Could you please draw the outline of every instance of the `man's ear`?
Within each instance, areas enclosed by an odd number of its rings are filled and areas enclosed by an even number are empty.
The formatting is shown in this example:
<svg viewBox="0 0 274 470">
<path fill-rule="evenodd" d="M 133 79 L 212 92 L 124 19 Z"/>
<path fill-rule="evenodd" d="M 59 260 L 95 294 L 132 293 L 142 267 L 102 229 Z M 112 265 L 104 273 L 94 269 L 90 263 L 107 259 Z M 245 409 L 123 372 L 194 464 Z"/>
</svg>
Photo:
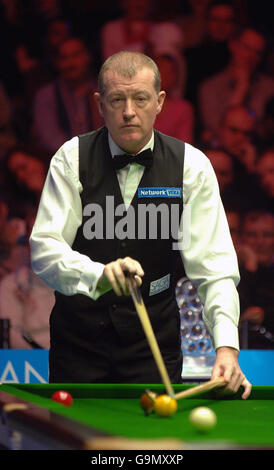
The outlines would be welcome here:
<svg viewBox="0 0 274 470">
<path fill-rule="evenodd" d="M 166 96 L 166 92 L 164 91 L 160 91 L 158 95 L 157 113 L 158 115 L 161 112 L 164 102 Z"/>
<path fill-rule="evenodd" d="M 100 93 L 99 92 L 95 92 L 93 96 L 94 96 L 94 100 L 96 104 L 98 109 L 101 116 L 103 116 L 102 104 L 101 97 Z"/>
</svg>

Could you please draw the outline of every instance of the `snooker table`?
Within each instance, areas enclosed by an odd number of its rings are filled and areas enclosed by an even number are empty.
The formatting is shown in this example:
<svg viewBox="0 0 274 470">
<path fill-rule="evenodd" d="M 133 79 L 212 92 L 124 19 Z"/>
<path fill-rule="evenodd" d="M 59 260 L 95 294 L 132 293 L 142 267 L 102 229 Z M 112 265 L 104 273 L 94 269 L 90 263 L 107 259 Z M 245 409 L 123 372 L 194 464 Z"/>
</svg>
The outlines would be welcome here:
<svg viewBox="0 0 274 470">
<path fill-rule="evenodd" d="M 206 392 L 178 401 L 178 411 L 171 417 L 161 417 L 153 413 L 146 417 L 140 406 L 140 398 L 147 388 L 159 394 L 165 392 L 162 384 L 44 384 L 0 384 L 0 444 L 3 449 L 52 450 L 155 449 L 229 449 L 259 449 L 274 450 L 274 386 L 254 386 L 250 398 L 242 401 L 240 391 L 234 395 L 225 396 L 216 391 Z M 218 421 L 216 427 L 207 434 L 202 434 L 195 430 L 188 420 L 190 411 L 197 406 L 206 406 L 215 411 Z M 70 408 L 54 401 L 50 398 L 54 392 L 61 389 L 66 390 L 73 396 L 73 404 Z M 194 385 L 173 385 L 176 393 Z"/>
</svg>

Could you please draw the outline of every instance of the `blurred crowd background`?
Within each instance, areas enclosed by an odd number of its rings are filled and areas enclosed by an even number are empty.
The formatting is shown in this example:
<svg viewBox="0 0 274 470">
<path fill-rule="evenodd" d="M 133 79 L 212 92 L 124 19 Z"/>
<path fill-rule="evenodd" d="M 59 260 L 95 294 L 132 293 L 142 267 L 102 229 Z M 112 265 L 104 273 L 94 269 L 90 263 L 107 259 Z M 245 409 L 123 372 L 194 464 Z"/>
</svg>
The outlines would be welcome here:
<svg viewBox="0 0 274 470">
<path fill-rule="evenodd" d="M 274 28 L 271 1 L 239 0 L 231 1 L 189 0 L 0 0 L 0 241 L 0 318 L 10 320 L 10 348 L 31 348 L 22 335 L 26 333 L 42 347 L 48 347 L 48 317 L 54 301 L 53 292 L 33 274 L 30 265 L 28 239 L 34 221 L 50 159 L 59 147 L 71 137 L 100 127 L 102 123 L 91 97 L 97 86 L 97 73 L 104 59 L 120 50 L 138 50 L 151 56 L 157 63 L 162 76 L 162 87 L 168 94 L 163 110 L 154 126 L 161 131 L 190 143 L 204 151 L 215 169 L 234 244 L 238 255 L 241 277 L 239 288 L 241 303 L 240 332 L 248 332 L 247 348 L 274 349 L 274 266 L 273 262 L 274 228 L 273 200 L 274 192 Z"/>
</svg>

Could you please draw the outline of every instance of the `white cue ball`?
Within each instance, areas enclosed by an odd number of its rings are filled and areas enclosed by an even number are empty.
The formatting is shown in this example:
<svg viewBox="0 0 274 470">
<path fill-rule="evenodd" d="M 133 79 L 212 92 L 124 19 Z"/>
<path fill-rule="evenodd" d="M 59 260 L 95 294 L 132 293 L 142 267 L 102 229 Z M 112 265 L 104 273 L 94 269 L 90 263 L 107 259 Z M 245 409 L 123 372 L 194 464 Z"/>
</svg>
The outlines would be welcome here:
<svg viewBox="0 0 274 470">
<path fill-rule="evenodd" d="M 190 414 L 189 419 L 194 428 L 201 432 L 208 432 L 216 426 L 217 420 L 216 413 L 215 415 L 214 411 L 209 408 L 205 407 L 198 407 L 194 409 L 193 409 Z"/>
</svg>

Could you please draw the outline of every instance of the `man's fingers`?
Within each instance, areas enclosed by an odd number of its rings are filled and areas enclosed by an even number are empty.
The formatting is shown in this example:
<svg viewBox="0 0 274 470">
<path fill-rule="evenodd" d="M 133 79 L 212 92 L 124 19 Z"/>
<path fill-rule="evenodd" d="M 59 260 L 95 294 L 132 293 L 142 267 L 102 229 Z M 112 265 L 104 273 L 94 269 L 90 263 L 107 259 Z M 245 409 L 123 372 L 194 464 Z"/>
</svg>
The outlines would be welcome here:
<svg viewBox="0 0 274 470">
<path fill-rule="evenodd" d="M 125 257 L 121 262 L 122 268 L 125 273 L 126 270 L 129 274 L 134 275 L 141 277 L 144 275 L 144 272 L 139 262 L 136 261 L 129 257 Z"/>
<path fill-rule="evenodd" d="M 252 386 L 246 378 L 241 369 L 238 362 L 238 352 L 236 349 L 228 347 L 221 347 L 216 349 L 216 360 L 214 366 L 212 370 L 212 377 L 213 379 L 219 376 L 223 376 L 226 381 L 228 382 L 226 386 L 222 391 L 224 393 L 236 393 L 242 385 L 244 389 L 244 393 L 242 394 L 242 398 L 247 399 L 251 392 Z"/>
<path fill-rule="evenodd" d="M 136 282 L 139 287 L 142 283 L 142 276 L 145 274 L 140 264 L 136 261 L 129 257 L 122 259 L 118 259 L 106 265 L 104 270 L 104 274 L 110 284 L 117 295 L 120 296 L 123 294 L 128 295 L 129 293 L 125 273 L 128 273 L 135 276 Z"/>
<path fill-rule="evenodd" d="M 115 273 L 115 270 L 111 264 L 108 265 L 107 264 L 104 270 L 104 274 L 107 279 L 112 287 L 116 294 L 116 295 L 121 296 L 122 294 L 122 290 L 121 292 L 120 286 L 117 281 Z"/>
<path fill-rule="evenodd" d="M 251 395 L 252 386 L 251 384 L 242 373 L 237 373 L 236 369 L 232 371 L 231 372 L 227 371 L 224 375 L 225 380 L 228 382 L 226 386 L 222 389 L 222 393 L 226 395 L 233 394 L 237 392 L 241 386 L 244 388 L 244 391 L 241 398 L 246 399 Z M 217 372 L 214 376 L 212 374 L 212 379 L 219 377 Z"/>
<path fill-rule="evenodd" d="M 134 277 L 136 281 L 138 287 L 140 287 L 142 283 L 142 278 L 140 276 L 136 275 Z"/>
<path fill-rule="evenodd" d="M 242 398 L 245 399 L 246 399 L 250 396 L 252 388 L 252 386 L 250 382 L 245 378 L 244 379 L 241 385 L 242 385 L 244 389 L 244 393 L 242 394 Z"/>
<path fill-rule="evenodd" d="M 236 393 L 241 385 L 245 377 L 244 376 L 240 369 L 236 367 L 234 367 L 231 369 L 226 371 L 225 375 L 224 376 L 228 383 L 226 387 L 227 390 L 233 393 Z"/>
</svg>

